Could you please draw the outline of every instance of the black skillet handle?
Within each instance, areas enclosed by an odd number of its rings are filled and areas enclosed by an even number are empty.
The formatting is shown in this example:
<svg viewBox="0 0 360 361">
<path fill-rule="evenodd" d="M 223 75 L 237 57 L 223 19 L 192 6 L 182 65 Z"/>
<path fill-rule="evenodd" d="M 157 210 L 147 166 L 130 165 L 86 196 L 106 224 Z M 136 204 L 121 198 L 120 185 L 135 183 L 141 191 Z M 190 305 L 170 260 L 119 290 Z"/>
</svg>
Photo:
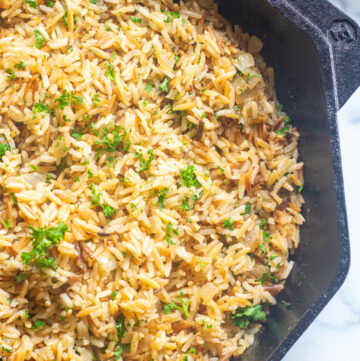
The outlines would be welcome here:
<svg viewBox="0 0 360 361">
<path fill-rule="evenodd" d="M 325 72 L 331 72 L 333 79 L 335 97 L 337 108 L 340 109 L 360 85 L 360 28 L 357 23 L 327 1 L 323 0 L 269 0 L 279 8 L 286 8 L 295 14 L 299 21 L 306 24 L 307 32 L 311 34 L 312 31 L 326 43 L 330 51 L 330 64 L 329 69 L 325 68 Z"/>
</svg>

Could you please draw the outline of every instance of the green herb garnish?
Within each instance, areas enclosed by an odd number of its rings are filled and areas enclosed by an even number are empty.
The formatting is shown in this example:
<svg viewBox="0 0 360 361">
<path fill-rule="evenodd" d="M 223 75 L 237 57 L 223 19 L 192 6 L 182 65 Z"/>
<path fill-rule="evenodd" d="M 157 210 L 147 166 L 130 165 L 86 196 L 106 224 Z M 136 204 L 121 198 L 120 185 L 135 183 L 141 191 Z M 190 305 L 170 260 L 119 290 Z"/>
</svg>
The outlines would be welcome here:
<svg viewBox="0 0 360 361">
<path fill-rule="evenodd" d="M 266 244 L 270 239 L 272 239 L 272 238 L 268 232 L 264 231 L 263 232 L 263 239 Z"/>
<path fill-rule="evenodd" d="M 179 299 L 181 306 L 176 305 L 178 304 L 173 303 L 165 304 L 164 307 L 164 311 L 166 314 L 170 314 L 174 309 L 177 309 L 183 312 L 186 318 L 189 318 L 190 316 L 188 312 L 188 309 L 191 301 L 189 299 L 185 302 L 181 296 L 183 295 L 183 291 L 180 291 L 180 296 L 176 297 Z"/>
<path fill-rule="evenodd" d="M 14 70 L 13 70 L 10 68 L 6 68 L 5 70 L 7 74 L 10 74 L 7 76 L 7 80 L 11 80 L 16 79 L 16 74 L 15 76 Z"/>
<path fill-rule="evenodd" d="M 201 187 L 201 185 L 197 179 L 195 172 L 196 169 L 194 165 L 189 165 L 187 168 L 183 169 L 180 170 L 180 174 L 184 185 L 189 188 L 193 186 L 196 187 Z"/>
<path fill-rule="evenodd" d="M 259 248 L 264 252 L 262 253 L 266 253 L 266 247 L 264 243 L 261 243 L 259 246 Z"/>
<path fill-rule="evenodd" d="M 42 46 L 45 40 L 43 36 L 40 32 L 39 30 L 35 30 L 34 33 L 36 39 L 35 46 L 38 49 L 40 49 Z"/>
<path fill-rule="evenodd" d="M 37 5 L 35 1 L 31 0 L 26 0 L 25 3 L 26 4 L 27 4 L 32 8 L 36 9 L 37 7 Z"/>
<path fill-rule="evenodd" d="M 22 61 L 20 61 L 20 62 L 14 65 L 14 68 L 18 69 L 23 70 L 26 68 L 26 64 Z"/>
<path fill-rule="evenodd" d="M 94 106 L 97 106 L 99 103 L 101 99 L 100 98 L 99 94 L 97 92 L 92 99 L 92 102 Z"/>
<path fill-rule="evenodd" d="M 63 90 L 62 95 L 61 93 L 60 97 L 54 101 L 58 103 L 60 108 L 63 109 L 67 106 L 72 105 L 70 104 L 81 106 L 83 103 L 83 98 L 80 96 L 76 96 L 74 92 L 68 93 L 67 90 Z"/>
<path fill-rule="evenodd" d="M 114 153 L 122 147 L 123 151 L 127 152 L 130 146 L 130 139 L 128 139 L 124 142 L 127 133 L 123 127 L 119 128 L 116 124 L 111 132 L 111 136 L 109 136 L 109 130 L 106 128 L 103 129 L 103 133 L 102 137 L 100 141 L 97 141 L 94 143 L 102 146 L 96 152 L 100 152 L 104 151 L 110 153 Z"/>
<path fill-rule="evenodd" d="M 30 238 L 32 241 L 33 249 L 29 252 L 22 252 L 21 255 L 22 260 L 25 265 L 29 265 L 33 261 L 36 266 L 40 268 L 42 267 L 47 268 L 55 266 L 55 261 L 53 257 L 47 257 L 47 253 L 49 249 L 52 245 L 57 245 L 64 235 L 69 229 L 67 225 L 63 221 L 56 227 L 45 228 L 39 227 L 36 229 L 30 226 L 31 233 Z"/>
<path fill-rule="evenodd" d="M 245 209 L 245 211 L 242 215 L 250 214 L 251 212 L 251 204 L 246 204 Z"/>
<path fill-rule="evenodd" d="M 82 138 L 83 134 L 79 131 L 76 129 L 75 128 L 72 132 L 72 137 L 78 140 Z"/>
<path fill-rule="evenodd" d="M 284 304 L 285 307 L 289 308 L 291 305 L 291 304 L 283 300 L 282 299 L 281 303 Z"/>
<path fill-rule="evenodd" d="M 134 16 L 130 16 L 131 21 L 136 24 L 137 23 L 141 23 L 142 21 L 142 19 L 141 18 L 137 18 Z"/>
<path fill-rule="evenodd" d="M 252 321 L 256 322 L 261 321 L 265 321 L 266 319 L 266 315 L 262 308 L 262 305 L 257 305 L 253 306 L 249 306 L 245 308 L 238 308 L 234 314 L 231 314 L 232 324 L 241 328 L 246 328 L 248 327 L 250 322 Z"/>
<path fill-rule="evenodd" d="M 276 135 L 277 134 L 283 137 L 287 133 L 290 131 L 291 126 L 290 124 L 291 120 L 289 116 L 286 116 L 284 119 L 282 127 L 276 131 Z"/>
<path fill-rule="evenodd" d="M 224 228 L 228 229 L 232 231 L 233 229 L 233 227 L 234 223 L 231 217 L 227 218 L 229 219 L 225 219 L 223 224 Z"/>
<path fill-rule="evenodd" d="M 128 345 L 121 343 L 121 341 L 124 336 L 126 332 L 125 323 L 125 319 L 123 315 L 119 318 L 119 319 L 116 324 L 117 338 L 117 342 L 115 348 L 117 349 L 114 351 L 114 355 L 115 361 L 116 361 L 120 360 L 124 351 Z"/>
<path fill-rule="evenodd" d="M 147 83 L 145 86 L 145 91 L 148 93 L 150 93 L 152 89 L 154 86 L 152 83 Z"/>
<path fill-rule="evenodd" d="M 255 280 L 255 282 L 260 282 L 260 283 L 263 287 L 265 283 L 267 281 L 265 280 L 269 280 L 273 283 L 277 281 L 277 280 L 276 276 L 272 276 L 271 274 L 267 273 L 263 273 L 261 277 L 260 278 Z"/>
<path fill-rule="evenodd" d="M 21 273 L 16 276 L 16 282 L 19 284 L 20 283 L 27 278 L 27 274 L 23 273 Z"/>
<path fill-rule="evenodd" d="M 91 184 L 90 187 L 93 197 L 92 198 L 91 203 L 100 207 L 103 211 L 105 217 L 109 219 L 110 218 L 113 216 L 116 210 L 117 209 L 115 209 L 109 205 L 102 204 L 100 201 L 101 199 L 101 193 L 96 191 L 94 184 Z"/>
<path fill-rule="evenodd" d="M 12 225 L 10 220 L 7 220 L 6 222 L 3 220 L 1 220 L 1 224 L 2 224 L 4 228 L 8 229 L 11 228 Z"/>
<path fill-rule="evenodd" d="M 2 159 L 2 158 L 8 150 L 9 151 L 10 151 L 10 147 L 7 143 L 4 143 L 0 144 L 0 159 Z"/>
<path fill-rule="evenodd" d="M 268 225 L 268 220 L 265 218 L 264 218 L 261 220 L 260 227 L 259 227 L 262 231 L 267 223 Z"/>
<path fill-rule="evenodd" d="M 139 173 L 140 173 L 144 171 L 148 171 L 154 158 L 153 150 L 151 149 L 150 148 L 147 152 L 148 156 L 149 156 L 147 160 L 143 157 L 142 153 L 136 152 L 135 155 L 136 158 L 139 158 L 140 162 Z"/>
<path fill-rule="evenodd" d="M 173 227 L 172 223 L 168 223 L 166 227 L 166 240 L 168 244 L 173 245 L 174 245 L 174 243 L 171 238 L 171 234 L 172 228 Z M 175 234 L 175 231 L 174 232 Z"/>
<path fill-rule="evenodd" d="M 32 329 L 34 330 L 45 327 L 46 326 L 46 322 L 42 320 L 35 320 L 34 325 L 33 323 Z"/>
<path fill-rule="evenodd" d="M 47 105 L 41 102 L 37 103 L 35 103 L 33 107 L 33 112 L 34 114 L 42 112 L 48 113 L 50 112 L 48 103 Z"/>
<path fill-rule="evenodd" d="M 164 201 L 168 194 L 169 189 L 166 187 L 162 189 L 159 189 L 158 192 L 158 204 L 161 211 L 164 207 Z"/>
<path fill-rule="evenodd" d="M 14 351 L 12 349 L 5 346 L 1 346 L 2 351 L 9 353 L 12 353 Z"/>
<path fill-rule="evenodd" d="M 168 77 L 165 77 L 162 82 L 159 86 L 160 90 L 164 93 L 168 93 L 169 91 L 169 86 L 170 82 Z"/>
<path fill-rule="evenodd" d="M 107 68 L 106 73 L 105 71 L 105 75 L 111 79 L 113 81 L 115 81 L 116 73 L 114 66 L 115 65 L 110 64 L 109 62 L 105 62 L 105 64 Z"/>
</svg>

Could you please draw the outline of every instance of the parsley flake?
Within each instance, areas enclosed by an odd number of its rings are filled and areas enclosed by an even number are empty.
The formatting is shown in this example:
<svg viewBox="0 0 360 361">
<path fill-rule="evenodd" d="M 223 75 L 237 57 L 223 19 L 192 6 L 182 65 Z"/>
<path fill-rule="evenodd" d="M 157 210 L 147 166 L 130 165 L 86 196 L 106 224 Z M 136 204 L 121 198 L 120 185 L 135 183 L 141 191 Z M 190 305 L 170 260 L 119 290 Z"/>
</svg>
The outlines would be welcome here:
<svg viewBox="0 0 360 361">
<path fill-rule="evenodd" d="M 223 224 L 224 228 L 228 229 L 232 231 L 233 229 L 234 222 L 230 216 L 228 219 L 225 219 Z"/>
<path fill-rule="evenodd" d="M 34 33 L 36 39 L 35 46 L 38 49 L 40 49 L 42 46 L 45 40 L 43 36 L 40 32 L 39 30 L 35 30 Z"/>
<path fill-rule="evenodd" d="M 231 314 L 231 317 L 233 325 L 237 326 L 240 328 L 246 328 L 248 327 L 250 322 L 253 321 L 257 322 L 260 321 L 265 321 L 266 319 L 266 315 L 262 308 L 262 305 L 256 305 L 254 306 L 250 306 L 243 308 L 238 308 L 234 314 Z"/>
<path fill-rule="evenodd" d="M 68 227 L 62 220 L 57 227 L 44 228 L 40 227 L 36 229 L 30 226 L 31 233 L 30 238 L 32 241 L 33 249 L 29 252 L 22 252 L 21 255 L 22 260 L 25 265 L 29 265 L 33 260 L 37 267 L 41 268 L 42 267 L 47 268 L 55 266 L 55 262 L 53 257 L 46 257 L 49 249 L 52 245 L 57 245 L 64 236 L 65 232 L 69 231 Z"/>
</svg>

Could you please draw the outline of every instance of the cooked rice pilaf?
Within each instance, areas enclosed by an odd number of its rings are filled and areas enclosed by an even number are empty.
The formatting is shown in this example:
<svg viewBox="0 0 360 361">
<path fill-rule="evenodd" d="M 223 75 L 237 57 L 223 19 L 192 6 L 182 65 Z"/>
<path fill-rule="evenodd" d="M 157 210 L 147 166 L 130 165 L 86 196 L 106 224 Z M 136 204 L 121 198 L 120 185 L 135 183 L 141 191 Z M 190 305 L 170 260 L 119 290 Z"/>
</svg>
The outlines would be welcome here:
<svg viewBox="0 0 360 361">
<path fill-rule="evenodd" d="M 263 304 L 273 304 L 293 266 L 287 256 L 299 245 L 299 227 L 304 220 L 301 214 L 302 163 L 298 161 L 298 133 L 276 99 L 272 69 L 267 67 L 260 54 L 262 42 L 221 18 L 212 2 L 203 1 L 174 4 L 170 1 L 92 0 L 0 0 L 0 92 L 0 180 L 2 199 L 0 206 L 0 357 L 4 360 L 125 360 L 158 361 L 229 360 L 232 355 L 240 355 L 251 345 L 266 316 Z"/>
</svg>

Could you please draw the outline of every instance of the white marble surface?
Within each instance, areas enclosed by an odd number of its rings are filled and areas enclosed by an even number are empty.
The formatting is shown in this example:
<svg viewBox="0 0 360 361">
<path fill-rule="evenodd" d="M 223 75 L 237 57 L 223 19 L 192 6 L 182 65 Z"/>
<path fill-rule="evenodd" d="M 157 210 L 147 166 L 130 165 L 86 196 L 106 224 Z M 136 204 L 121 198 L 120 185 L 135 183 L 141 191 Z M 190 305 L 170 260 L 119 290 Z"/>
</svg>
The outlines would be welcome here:
<svg viewBox="0 0 360 361">
<path fill-rule="evenodd" d="M 343 286 L 314 322 L 293 347 L 282 361 L 360 361 L 360 282 L 360 233 L 357 227 L 359 223 L 360 211 L 360 185 L 358 179 L 360 172 L 359 152 L 358 147 L 360 136 L 360 87 L 349 101 L 340 111 L 338 115 L 339 130 L 340 134 L 344 178 L 351 245 L 351 267 L 348 277 Z M 331 2 L 344 10 L 360 23 L 360 0 L 332 0 Z"/>
</svg>

